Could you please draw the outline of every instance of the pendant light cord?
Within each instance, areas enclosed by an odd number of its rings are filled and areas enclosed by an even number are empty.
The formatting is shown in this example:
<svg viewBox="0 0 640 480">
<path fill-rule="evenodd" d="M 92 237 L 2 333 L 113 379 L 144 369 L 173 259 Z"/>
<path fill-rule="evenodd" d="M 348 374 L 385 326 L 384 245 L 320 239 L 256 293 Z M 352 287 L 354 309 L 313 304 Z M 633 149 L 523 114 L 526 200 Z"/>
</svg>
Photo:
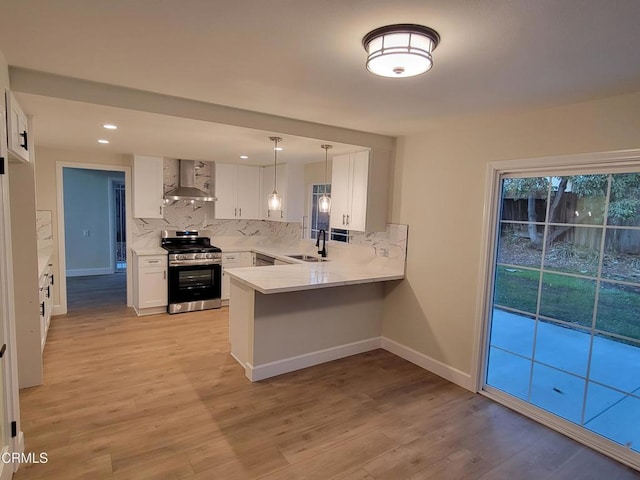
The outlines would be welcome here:
<svg viewBox="0 0 640 480">
<path fill-rule="evenodd" d="M 328 171 L 328 149 L 332 148 L 332 145 L 327 144 L 323 144 L 322 146 L 321 144 L 321 148 L 325 149 L 325 172 L 324 193 L 323 191 L 325 197 L 326 196 Z"/>
<path fill-rule="evenodd" d="M 275 142 L 274 151 L 274 191 L 276 191 L 277 179 L 277 150 L 278 140 L 277 138 L 273 141 Z"/>
</svg>

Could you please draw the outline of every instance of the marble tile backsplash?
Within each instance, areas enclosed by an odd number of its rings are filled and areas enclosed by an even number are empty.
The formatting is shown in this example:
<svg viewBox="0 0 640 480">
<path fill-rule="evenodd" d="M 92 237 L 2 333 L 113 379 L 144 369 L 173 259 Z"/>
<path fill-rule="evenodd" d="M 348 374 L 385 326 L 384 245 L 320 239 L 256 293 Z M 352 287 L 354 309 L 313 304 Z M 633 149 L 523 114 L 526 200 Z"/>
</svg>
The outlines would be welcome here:
<svg viewBox="0 0 640 480">
<path fill-rule="evenodd" d="M 376 256 L 394 258 L 406 258 L 408 235 L 408 225 L 402 224 L 388 224 L 386 232 L 372 232 L 368 233 L 358 232 L 352 232 L 350 243 L 355 245 L 372 247 Z"/>
<path fill-rule="evenodd" d="M 37 244 L 39 250 L 53 247 L 53 239 L 52 216 L 52 211 L 48 210 L 36 210 Z"/>
</svg>

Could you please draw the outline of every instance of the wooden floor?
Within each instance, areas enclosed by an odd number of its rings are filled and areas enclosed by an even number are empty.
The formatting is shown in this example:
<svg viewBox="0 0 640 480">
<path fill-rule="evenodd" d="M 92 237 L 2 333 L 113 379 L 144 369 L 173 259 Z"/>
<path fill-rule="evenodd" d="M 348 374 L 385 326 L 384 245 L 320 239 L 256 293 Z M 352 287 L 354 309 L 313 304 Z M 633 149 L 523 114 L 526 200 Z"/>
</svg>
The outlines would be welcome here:
<svg viewBox="0 0 640 480">
<path fill-rule="evenodd" d="M 126 305 L 126 272 L 115 273 L 115 274 L 106 275 L 67 277 L 67 304 L 68 312 L 73 313 L 86 309 L 91 309 Z"/>
<path fill-rule="evenodd" d="M 22 466 L 15 479 L 187 479 L 191 480 L 278 479 L 326 480 L 419 479 L 603 479 L 610 480 L 640 478 L 640 474 L 485 398 L 462 389 L 381 349 L 252 384 L 229 354 L 227 309 L 170 316 L 163 314 L 139 318 L 124 306 L 78 309 L 66 316 L 54 317 L 45 352 L 45 385 L 21 391 L 21 414 L 27 452 L 48 452 L 48 463 Z"/>
</svg>

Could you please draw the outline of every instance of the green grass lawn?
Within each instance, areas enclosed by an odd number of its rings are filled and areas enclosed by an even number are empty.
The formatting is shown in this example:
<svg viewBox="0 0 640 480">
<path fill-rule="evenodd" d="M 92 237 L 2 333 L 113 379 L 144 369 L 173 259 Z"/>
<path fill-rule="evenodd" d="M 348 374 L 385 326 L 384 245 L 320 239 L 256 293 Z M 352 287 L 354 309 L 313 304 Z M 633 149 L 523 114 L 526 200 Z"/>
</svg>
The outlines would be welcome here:
<svg viewBox="0 0 640 480">
<path fill-rule="evenodd" d="M 543 274 L 540 314 L 552 318 L 589 327 L 591 327 L 595 302 L 596 281 L 547 272 Z M 640 340 L 640 287 L 632 287 L 602 282 L 599 294 L 596 328 L 604 332 L 614 333 Z M 497 265 L 494 304 L 536 314 L 540 271 L 508 267 Z"/>
</svg>

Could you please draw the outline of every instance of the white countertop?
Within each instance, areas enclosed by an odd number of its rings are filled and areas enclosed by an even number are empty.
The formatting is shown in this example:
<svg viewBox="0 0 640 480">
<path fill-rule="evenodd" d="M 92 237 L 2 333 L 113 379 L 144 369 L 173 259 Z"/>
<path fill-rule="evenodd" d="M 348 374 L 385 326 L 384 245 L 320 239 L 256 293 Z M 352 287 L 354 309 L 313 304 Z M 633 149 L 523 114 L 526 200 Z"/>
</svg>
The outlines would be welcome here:
<svg viewBox="0 0 640 480">
<path fill-rule="evenodd" d="M 312 253 L 306 252 L 292 251 L 291 247 L 283 248 L 253 247 L 250 251 L 266 254 L 295 264 L 254 267 L 246 267 L 225 269 L 225 273 L 236 280 L 263 294 L 270 294 L 366 283 L 404 279 L 404 261 L 382 257 L 374 257 L 357 261 L 352 261 L 344 255 L 321 262 L 306 262 L 289 258 L 285 255 L 300 253 Z"/>
</svg>

